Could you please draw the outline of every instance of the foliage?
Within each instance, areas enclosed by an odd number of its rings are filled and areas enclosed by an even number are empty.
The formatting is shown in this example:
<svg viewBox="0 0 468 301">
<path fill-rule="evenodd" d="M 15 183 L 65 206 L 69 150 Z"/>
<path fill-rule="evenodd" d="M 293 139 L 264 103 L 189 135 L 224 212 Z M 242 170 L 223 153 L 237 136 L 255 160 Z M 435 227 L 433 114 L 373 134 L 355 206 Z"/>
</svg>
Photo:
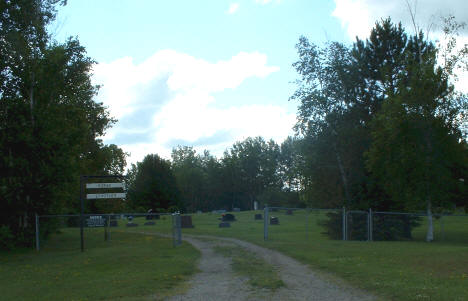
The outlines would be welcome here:
<svg viewBox="0 0 468 301">
<path fill-rule="evenodd" d="M 179 192 L 174 175 L 172 171 L 170 162 L 161 158 L 155 154 L 146 155 L 142 162 L 132 165 L 129 171 L 129 179 L 127 197 L 130 208 L 135 209 L 140 212 L 145 212 L 151 208 L 154 212 L 162 211 L 160 209 L 167 209 L 171 207 L 175 208 L 182 209 L 179 199 Z"/>
<path fill-rule="evenodd" d="M 99 138 L 115 122 L 108 113 L 101 103 L 96 103 L 93 99 L 99 88 L 91 84 L 90 76 L 94 61 L 86 56 L 85 48 L 75 39 L 70 39 L 62 44 L 51 41 L 46 31 L 47 24 L 55 18 L 55 6 L 65 1 L 44 0 L 40 1 L 4 1 L 0 6 L 0 107 L 0 171 L 2 175 L 0 182 L 0 223 L 9 227 L 15 238 L 17 245 L 30 245 L 32 241 L 34 213 L 43 214 L 70 212 L 78 212 L 77 202 L 79 193 L 79 174 L 104 174 L 124 169 L 125 164 L 125 154 L 115 146 L 105 146 Z"/>
<path fill-rule="evenodd" d="M 467 194 L 461 190 L 459 180 L 466 178 L 467 164 L 466 145 L 460 132 L 460 116 L 464 116 L 464 102 L 466 108 L 466 97 L 455 92 L 450 80 L 454 66 L 460 63 L 453 57 L 446 56 L 445 67 L 437 67 L 438 48 L 426 39 L 422 33 L 412 36 L 408 35 L 400 24 L 396 25 L 388 19 L 376 23 L 368 39 L 364 41 L 357 39 L 351 48 L 338 43 L 330 43 L 321 49 L 302 36 L 297 45 L 299 60 L 293 64 L 300 76 L 299 87 L 290 99 L 299 101 L 298 112 L 297 134 L 303 137 L 302 147 L 304 186 L 304 193 L 310 205 L 333 208 L 344 206 L 350 209 L 364 209 L 371 208 L 382 211 L 427 209 L 430 214 L 432 206 L 449 209 Z M 339 222 L 337 218 L 331 218 L 327 226 L 331 237 L 339 237 L 332 225 Z M 454 49 L 449 45 L 448 52 Z"/>
</svg>

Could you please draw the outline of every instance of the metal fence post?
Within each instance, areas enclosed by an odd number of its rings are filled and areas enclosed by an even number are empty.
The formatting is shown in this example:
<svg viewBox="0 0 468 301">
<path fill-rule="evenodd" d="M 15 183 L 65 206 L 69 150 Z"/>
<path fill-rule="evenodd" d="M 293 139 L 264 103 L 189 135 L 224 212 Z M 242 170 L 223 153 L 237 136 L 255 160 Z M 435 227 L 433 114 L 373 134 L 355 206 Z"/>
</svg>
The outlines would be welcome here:
<svg viewBox="0 0 468 301">
<path fill-rule="evenodd" d="M 372 210 L 373 209 L 369 208 L 369 241 L 373 241 L 373 215 Z"/>
<path fill-rule="evenodd" d="M 39 229 L 40 229 L 39 226 L 39 217 L 37 213 L 35 213 L 35 221 L 36 237 L 36 250 L 39 251 L 40 249 L 40 242 L 39 238 L 40 240 Z"/>
<path fill-rule="evenodd" d="M 181 231 L 181 216 L 179 212 L 176 217 L 177 219 L 176 218 L 177 228 L 177 245 L 180 245 L 181 243 L 182 238 Z"/>
<path fill-rule="evenodd" d="M 441 236 L 443 242 L 445 239 L 444 229 L 443 224 L 443 215 L 441 215 L 440 219 L 441 231 Z"/>
<path fill-rule="evenodd" d="M 269 214 L 269 210 L 268 206 L 265 206 L 264 211 L 264 239 L 265 241 L 268 240 L 268 230 Z"/>
<path fill-rule="evenodd" d="M 347 208 L 343 207 L 342 216 L 342 223 L 343 221 L 342 225 L 343 237 L 343 241 L 346 241 L 347 239 L 347 231 L 346 227 L 347 229 L 346 213 L 346 209 Z"/>
</svg>

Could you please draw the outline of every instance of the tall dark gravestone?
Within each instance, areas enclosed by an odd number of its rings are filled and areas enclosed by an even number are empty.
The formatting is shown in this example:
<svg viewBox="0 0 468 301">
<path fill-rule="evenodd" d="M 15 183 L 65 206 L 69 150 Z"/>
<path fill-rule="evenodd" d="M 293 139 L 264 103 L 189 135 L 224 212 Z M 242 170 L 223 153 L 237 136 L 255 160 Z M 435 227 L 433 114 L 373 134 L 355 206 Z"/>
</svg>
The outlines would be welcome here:
<svg viewBox="0 0 468 301">
<path fill-rule="evenodd" d="M 236 220 L 234 215 L 229 213 L 225 214 L 223 214 L 221 220 L 227 222 L 231 222 Z"/>
<path fill-rule="evenodd" d="M 192 223 L 192 216 L 180 216 L 181 218 L 181 228 L 194 228 L 194 225 Z"/>
<path fill-rule="evenodd" d="M 279 221 L 278 217 L 272 217 L 274 216 L 270 217 L 270 225 L 279 225 Z"/>
<path fill-rule="evenodd" d="M 263 218 L 262 219 L 262 214 L 255 214 L 255 220 L 262 220 Z"/>
</svg>

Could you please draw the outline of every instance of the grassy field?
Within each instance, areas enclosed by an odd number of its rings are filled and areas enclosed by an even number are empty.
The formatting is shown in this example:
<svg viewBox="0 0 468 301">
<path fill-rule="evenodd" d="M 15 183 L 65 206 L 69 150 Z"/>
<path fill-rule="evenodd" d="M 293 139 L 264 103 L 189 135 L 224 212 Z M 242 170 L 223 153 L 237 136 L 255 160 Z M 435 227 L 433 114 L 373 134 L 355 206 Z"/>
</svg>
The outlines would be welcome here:
<svg viewBox="0 0 468 301">
<path fill-rule="evenodd" d="M 413 231 L 414 241 L 371 242 L 330 240 L 320 233 L 324 230 L 317 225 L 318 221 L 325 218 L 324 214 L 309 214 L 306 222 L 306 212 L 296 212 L 292 215 L 287 215 L 283 212 L 271 212 L 271 214 L 279 217 L 280 225 L 269 227 L 269 241 L 263 241 L 263 220 L 254 221 L 254 212 L 234 212 L 237 219 L 229 228 L 218 228 L 220 214 L 205 213 L 192 215 L 194 228 L 184 229 L 182 233 L 212 235 L 239 238 L 262 246 L 278 250 L 316 269 L 335 275 L 360 288 L 365 289 L 388 300 L 468 300 L 468 217 L 444 217 L 442 226 L 440 220 L 435 222 L 435 234 L 439 241 L 428 243 L 424 242 L 425 224 Z M 167 222 L 157 222 L 156 226 L 144 229 L 148 231 L 168 231 L 170 227 Z"/>
<path fill-rule="evenodd" d="M 0 300 L 7 300 L 152 300 L 178 293 L 186 289 L 186 281 L 196 270 L 196 262 L 200 255 L 198 251 L 186 242 L 176 249 L 172 245 L 172 240 L 155 236 L 113 232 L 110 241 L 104 241 L 102 229 L 86 229 L 86 251 L 81 253 L 79 247 L 79 231 L 75 228 L 69 228 L 54 236 L 44 244 L 42 251 L 20 251 L 0 254 Z"/>
<path fill-rule="evenodd" d="M 412 231 L 415 241 L 375 242 L 330 240 L 322 234 L 323 230 L 316 224 L 325 218 L 324 213 L 310 214 L 303 211 L 288 215 L 283 212 L 270 212 L 279 218 L 280 225 L 269 227 L 269 241 L 263 241 L 263 220 L 254 220 L 254 212 L 235 212 L 237 220 L 228 228 L 218 228 L 220 214 L 192 214 L 194 228 L 183 229 L 184 234 L 200 234 L 237 238 L 280 251 L 316 269 L 338 277 L 354 285 L 389 300 L 468 300 L 468 217 L 447 217 L 435 221 L 435 243 L 424 243 L 425 223 Z M 136 232 L 172 234 L 172 217 L 163 217 L 153 226 L 144 226 L 144 218 L 134 219 L 140 226 L 133 228 L 124 227 L 125 221 L 119 221 L 119 227 L 111 229 L 111 241 L 104 241 L 103 228 L 86 229 L 85 234 L 86 253 L 79 252 L 79 232 L 77 228 L 67 228 L 42 245 L 41 252 L 28 251 L 0 254 L 0 281 L 2 300 L 104 300 L 109 299 L 132 300 L 145 300 L 177 293 L 185 289 L 184 283 L 195 270 L 195 263 L 200 254 L 186 242 L 174 250 L 171 240 L 149 235 L 143 235 Z M 246 256 L 234 250 L 220 250 L 229 256 L 241 258 Z"/>
</svg>

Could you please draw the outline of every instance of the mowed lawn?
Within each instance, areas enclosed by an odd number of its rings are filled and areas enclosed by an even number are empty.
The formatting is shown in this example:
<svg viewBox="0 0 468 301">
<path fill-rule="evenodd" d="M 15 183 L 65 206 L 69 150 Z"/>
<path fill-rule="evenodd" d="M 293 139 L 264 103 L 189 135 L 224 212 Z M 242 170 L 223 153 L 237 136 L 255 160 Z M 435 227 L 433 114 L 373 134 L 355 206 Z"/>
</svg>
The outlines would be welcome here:
<svg viewBox="0 0 468 301">
<path fill-rule="evenodd" d="M 186 282 L 196 270 L 196 262 L 200 255 L 196 249 L 186 243 L 174 249 L 171 239 L 132 233 L 123 233 L 113 232 L 110 241 L 104 241 L 103 229 L 85 229 L 86 247 L 84 254 L 80 252 L 79 230 L 75 228 L 64 229 L 44 244 L 40 252 L 30 250 L 0 253 L 0 300 L 154 300 L 186 290 Z"/>
<path fill-rule="evenodd" d="M 254 212 L 234 212 L 237 221 L 231 223 L 231 228 L 218 228 L 220 214 L 192 214 L 194 229 L 183 229 L 184 234 L 216 235 L 241 239 L 276 250 L 293 257 L 317 270 L 326 272 L 345 280 L 355 286 L 367 290 L 384 299 L 397 300 L 468 300 L 468 217 L 444 217 L 443 224 L 435 220 L 435 230 L 436 238 L 441 240 L 430 243 L 424 243 L 425 223 L 412 231 L 416 241 L 382 241 L 378 242 L 330 240 L 322 234 L 323 229 L 317 225 L 318 220 L 322 220 L 326 217 L 323 213 L 309 214 L 306 222 L 306 212 L 294 212 L 294 215 L 287 215 L 283 212 L 270 212 L 270 214 L 279 217 L 280 225 L 269 227 L 269 241 L 263 241 L 263 220 L 254 220 Z M 146 231 L 167 231 L 167 225 L 158 221 L 156 226 L 144 230 Z"/>
</svg>

